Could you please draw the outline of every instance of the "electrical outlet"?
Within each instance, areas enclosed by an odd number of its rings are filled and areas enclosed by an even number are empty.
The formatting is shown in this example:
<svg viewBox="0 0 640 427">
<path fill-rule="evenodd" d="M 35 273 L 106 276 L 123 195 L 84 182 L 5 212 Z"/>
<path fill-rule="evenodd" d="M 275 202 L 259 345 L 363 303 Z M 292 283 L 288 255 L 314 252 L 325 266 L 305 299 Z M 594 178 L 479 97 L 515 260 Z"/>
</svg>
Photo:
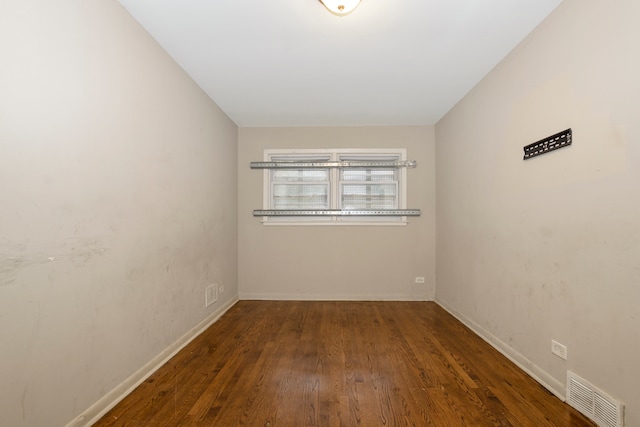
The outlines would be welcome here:
<svg viewBox="0 0 640 427">
<path fill-rule="evenodd" d="M 552 353 L 561 358 L 565 360 L 567 360 L 567 347 L 564 345 L 554 340 L 552 340 L 551 351 Z"/>
<path fill-rule="evenodd" d="M 224 286 L 220 286 L 219 289 L 219 294 L 223 294 L 224 292 Z"/>
<path fill-rule="evenodd" d="M 207 286 L 205 292 L 205 307 L 209 307 L 212 304 L 217 301 L 218 295 L 218 288 L 216 284 L 212 284 L 212 285 Z"/>
<path fill-rule="evenodd" d="M 420 284 L 424 284 L 425 282 L 425 278 L 423 277 L 415 277 L 415 283 Z"/>
</svg>

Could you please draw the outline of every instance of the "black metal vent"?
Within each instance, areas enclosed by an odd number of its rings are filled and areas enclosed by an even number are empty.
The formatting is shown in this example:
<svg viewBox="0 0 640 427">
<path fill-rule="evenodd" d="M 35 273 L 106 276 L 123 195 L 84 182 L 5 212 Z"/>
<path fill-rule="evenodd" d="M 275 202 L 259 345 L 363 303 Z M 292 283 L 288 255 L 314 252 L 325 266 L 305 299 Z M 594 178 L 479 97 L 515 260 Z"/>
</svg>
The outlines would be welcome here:
<svg viewBox="0 0 640 427">
<path fill-rule="evenodd" d="M 552 151 L 571 145 L 572 141 L 572 130 L 571 128 L 523 147 L 524 153 L 523 161 L 546 153 Z"/>
</svg>

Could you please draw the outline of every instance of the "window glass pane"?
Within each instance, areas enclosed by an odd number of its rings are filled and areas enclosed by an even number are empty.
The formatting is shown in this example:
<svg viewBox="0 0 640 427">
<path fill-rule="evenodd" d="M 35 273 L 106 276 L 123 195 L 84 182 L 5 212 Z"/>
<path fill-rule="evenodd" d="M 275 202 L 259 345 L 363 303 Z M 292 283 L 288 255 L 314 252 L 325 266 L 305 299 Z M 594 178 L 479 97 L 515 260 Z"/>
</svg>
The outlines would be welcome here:
<svg viewBox="0 0 640 427">
<path fill-rule="evenodd" d="M 273 185 L 272 206 L 275 209 L 328 209 L 328 184 L 280 184 L 278 183 Z"/>
<path fill-rule="evenodd" d="M 397 209 L 397 185 L 394 183 L 390 184 L 342 184 L 341 205 L 343 209 Z"/>
<path fill-rule="evenodd" d="M 398 186 L 399 172 L 398 168 L 389 167 L 391 168 L 344 168 L 340 170 L 340 200 L 342 209 L 398 209 Z M 399 159 L 395 157 L 371 157 L 367 158 L 359 156 L 344 156 L 344 160 L 395 160 Z"/>
<path fill-rule="evenodd" d="M 369 169 L 361 168 L 356 168 L 352 169 L 341 169 L 341 181 L 374 181 L 378 182 L 383 181 L 397 181 L 397 168 L 388 168 L 390 169 L 382 168 Z"/>
<path fill-rule="evenodd" d="M 276 169 L 272 171 L 272 181 L 277 182 L 318 182 L 329 181 L 329 169 Z"/>
</svg>

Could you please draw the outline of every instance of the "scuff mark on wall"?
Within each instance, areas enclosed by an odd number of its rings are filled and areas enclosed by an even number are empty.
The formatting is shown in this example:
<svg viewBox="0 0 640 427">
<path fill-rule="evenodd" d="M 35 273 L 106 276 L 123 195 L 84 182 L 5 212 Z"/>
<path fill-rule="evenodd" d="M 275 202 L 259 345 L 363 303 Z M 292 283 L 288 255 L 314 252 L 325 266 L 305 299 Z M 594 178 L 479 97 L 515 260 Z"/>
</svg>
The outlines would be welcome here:
<svg viewBox="0 0 640 427">
<path fill-rule="evenodd" d="M 103 255 L 107 250 L 99 237 L 75 237 L 66 240 L 62 246 L 60 257 L 63 259 L 67 259 L 75 264 L 83 264 L 95 257 Z"/>
<path fill-rule="evenodd" d="M 75 237 L 64 240 L 62 244 L 57 248 L 51 251 L 45 252 L 40 250 L 30 254 L 25 243 L 4 241 L 0 243 L 0 286 L 7 286 L 15 283 L 17 275 L 23 270 L 49 263 L 66 261 L 71 263 L 76 266 L 81 266 L 97 256 L 103 255 L 107 250 L 101 238 L 97 237 Z"/>
<path fill-rule="evenodd" d="M 0 286 L 5 286 L 10 285 L 15 282 L 15 276 L 22 270 L 27 267 L 41 264 L 47 262 L 46 257 L 39 259 L 35 256 L 28 256 L 26 253 L 26 246 L 24 243 L 3 241 L 0 244 Z"/>
</svg>

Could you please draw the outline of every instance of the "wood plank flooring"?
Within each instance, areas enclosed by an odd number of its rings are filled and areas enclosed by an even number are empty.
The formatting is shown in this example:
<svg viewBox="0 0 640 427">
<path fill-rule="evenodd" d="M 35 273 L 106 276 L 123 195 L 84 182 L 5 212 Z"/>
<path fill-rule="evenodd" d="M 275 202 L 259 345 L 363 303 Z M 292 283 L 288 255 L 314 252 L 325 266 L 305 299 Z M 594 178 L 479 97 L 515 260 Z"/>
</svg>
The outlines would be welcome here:
<svg viewBox="0 0 640 427">
<path fill-rule="evenodd" d="M 515 426 L 594 426 L 591 422 L 554 396 L 433 302 L 340 302 L 240 301 L 207 330 L 193 341 L 102 418 L 95 426 L 254 426 L 258 427 L 351 426 Z"/>
</svg>

